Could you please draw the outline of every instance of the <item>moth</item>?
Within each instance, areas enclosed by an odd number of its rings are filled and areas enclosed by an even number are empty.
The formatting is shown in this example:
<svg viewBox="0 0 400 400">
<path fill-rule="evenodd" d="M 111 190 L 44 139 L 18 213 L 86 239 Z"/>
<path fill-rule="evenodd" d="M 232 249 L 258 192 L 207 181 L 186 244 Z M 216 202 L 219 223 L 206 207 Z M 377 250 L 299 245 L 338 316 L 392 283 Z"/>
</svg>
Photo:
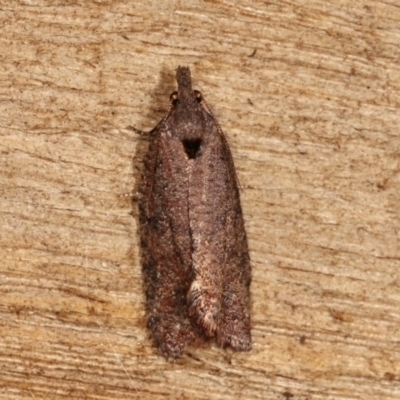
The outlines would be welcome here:
<svg viewBox="0 0 400 400">
<path fill-rule="evenodd" d="M 189 67 L 178 67 L 176 71 L 178 91 L 171 94 L 171 105 L 167 114 L 150 133 L 150 141 L 139 188 L 139 219 L 148 326 L 159 349 L 165 357 L 179 357 L 186 345 L 198 345 L 214 336 L 221 347 L 231 346 L 234 350 L 247 351 L 251 350 L 251 333 L 249 309 L 250 297 L 251 267 L 235 169 L 230 149 L 219 125 L 206 105 L 200 92 L 193 89 Z"/>
</svg>

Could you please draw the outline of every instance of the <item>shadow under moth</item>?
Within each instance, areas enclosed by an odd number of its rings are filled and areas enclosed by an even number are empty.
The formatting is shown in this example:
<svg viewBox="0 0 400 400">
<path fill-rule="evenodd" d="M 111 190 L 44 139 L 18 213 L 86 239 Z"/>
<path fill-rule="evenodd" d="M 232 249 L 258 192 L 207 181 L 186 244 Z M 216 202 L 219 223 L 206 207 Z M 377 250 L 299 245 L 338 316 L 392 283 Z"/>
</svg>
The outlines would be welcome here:
<svg viewBox="0 0 400 400">
<path fill-rule="evenodd" d="M 143 269 L 148 320 L 148 326 L 159 349 L 166 358 L 179 356 L 186 345 L 199 344 L 214 336 L 221 347 L 231 346 L 234 350 L 249 351 L 251 347 L 249 304 L 249 290 L 251 278 L 251 268 L 235 170 L 231 153 L 220 127 L 203 100 L 199 91 L 193 91 L 189 67 L 178 67 L 176 75 L 179 90 L 171 94 L 171 106 L 167 114 L 150 133 L 150 142 L 139 189 L 139 211 Z"/>
</svg>

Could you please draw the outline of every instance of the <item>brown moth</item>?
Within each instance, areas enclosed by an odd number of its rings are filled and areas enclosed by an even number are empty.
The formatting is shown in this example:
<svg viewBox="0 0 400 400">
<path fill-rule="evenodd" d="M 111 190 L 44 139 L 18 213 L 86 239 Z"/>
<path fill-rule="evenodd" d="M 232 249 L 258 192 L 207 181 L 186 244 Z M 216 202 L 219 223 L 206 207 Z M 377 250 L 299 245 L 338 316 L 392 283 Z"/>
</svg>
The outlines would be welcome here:
<svg viewBox="0 0 400 400">
<path fill-rule="evenodd" d="M 249 305 L 249 289 L 251 278 L 251 268 L 235 170 L 231 153 L 225 138 L 216 120 L 206 106 L 199 91 L 193 91 L 189 67 L 178 67 L 176 75 L 179 90 L 171 95 L 171 106 L 169 112 L 150 133 L 150 143 L 139 190 L 140 229 L 148 324 L 157 345 L 165 357 L 178 357 L 186 345 L 201 343 L 208 338 L 216 337 L 217 343 L 223 347 L 230 345 L 235 350 L 247 351 L 251 349 Z"/>
</svg>

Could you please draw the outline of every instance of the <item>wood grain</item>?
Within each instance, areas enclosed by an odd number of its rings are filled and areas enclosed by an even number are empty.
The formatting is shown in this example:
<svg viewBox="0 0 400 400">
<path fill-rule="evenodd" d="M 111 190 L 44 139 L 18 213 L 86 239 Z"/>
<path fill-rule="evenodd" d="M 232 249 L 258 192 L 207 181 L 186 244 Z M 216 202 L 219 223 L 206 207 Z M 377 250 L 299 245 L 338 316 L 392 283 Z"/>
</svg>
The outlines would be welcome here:
<svg viewBox="0 0 400 400">
<path fill-rule="evenodd" d="M 400 138 L 400 9 L 397 1 L 204 1 L 37 1 L 1 2 L 0 127 L 0 258 L 0 397 L 6 399 L 308 399 L 367 400 L 400 398 Z M 174 76 L 177 65 L 190 65 L 196 89 L 200 89 L 228 138 L 237 169 L 253 267 L 252 298 L 253 350 L 247 354 L 224 350 L 211 343 L 202 348 L 189 348 L 183 357 L 173 362 L 163 360 L 152 343 L 145 322 L 135 196 L 147 139 L 132 132 L 130 126 L 149 131 L 167 111 L 169 95 L 175 88 Z"/>
</svg>

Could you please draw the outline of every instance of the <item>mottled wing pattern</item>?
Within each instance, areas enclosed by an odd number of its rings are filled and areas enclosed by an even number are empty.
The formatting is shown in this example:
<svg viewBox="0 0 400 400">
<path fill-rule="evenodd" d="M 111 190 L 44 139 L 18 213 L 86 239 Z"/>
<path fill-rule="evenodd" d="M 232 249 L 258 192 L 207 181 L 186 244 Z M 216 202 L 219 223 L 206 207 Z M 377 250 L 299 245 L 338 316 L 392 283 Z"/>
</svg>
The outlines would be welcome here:
<svg viewBox="0 0 400 400">
<path fill-rule="evenodd" d="M 201 342 L 207 337 L 214 337 L 221 346 L 229 345 L 236 350 L 251 350 L 249 303 L 249 287 L 251 278 L 250 263 L 235 171 L 231 154 L 221 129 L 210 112 L 203 106 L 200 93 L 192 90 L 190 70 L 180 66 L 177 71 L 178 90 L 168 114 L 153 131 L 139 190 L 140 194 L 139 203 L 141 241 L 149 327 L 163 355 L 177 357 L 186 345 Z"/>
<path fill-rule="evenodd" d="M 208 336 L 216 336 L 218 343 L 222 346 L 230 345 L 237 350 L 249 350 L 251 346 L 249 307 L 249 287 L 251 279 L 250 263 L 235 171 L 230 151 L 222 132 L 212 117 L 204 110 L 207 127 L 201 154 L 191 163 L 189 178 L 189 217 L 193 246 L 193 267 L 195 274 L 189 297 L 190 313 L 196 315 L 198 323 L 202 325 Z"/>
<path fill-rule="evenodd" d="M 148 325 L 156 342 L 164 356 L 177 357 L 186 345 L 200 341 L 202 337 L 201 330 L 192 325 L 188 317 L 187 294 L 194 276 L 191 266 L 191 245 L 187 198 L 183 193 L 187 192 L 187 181 L 177 169 L 177 164 L 168 162 L 168 154 L 172 152 L 178 158 L 180 152 L 175 152 L 176 143 L 166 140 L 165 127 L 163 123 L 158 131 L 153 132 L 149 149 L 146 159 L 139 192 L 140 227 L 144 277 L 146 290 Z"/>
</svg>

